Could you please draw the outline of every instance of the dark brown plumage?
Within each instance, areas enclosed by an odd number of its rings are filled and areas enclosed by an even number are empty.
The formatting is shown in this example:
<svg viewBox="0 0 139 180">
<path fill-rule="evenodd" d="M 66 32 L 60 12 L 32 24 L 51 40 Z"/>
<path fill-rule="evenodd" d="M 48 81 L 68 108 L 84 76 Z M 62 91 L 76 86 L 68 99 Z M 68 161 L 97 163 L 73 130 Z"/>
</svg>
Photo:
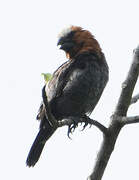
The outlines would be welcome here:
<svg viewBox="0 0 139 180">
<path fill-rule="evenodd" d="M 99 100 L 108 80 L 108 66 L 105 59 L 104 55 L 101 50 L 100 45 L 90 32 L 79 27 L 75 26 L 72 26 L 62 33 L 57 44 L 61 46 L 60 49 L 64 50 L 69 60 L 60 66 L 54 73 L 52 78 L 48 84 L 46 88 L 46 92 L 51 110 L 52 113 L 57 120 L 60 120 L 67 117 L 72 116 L 79 118 L 87 115 L 91 113 L 95 107 Z M 28 166 L 34 166 L 39 158 L 45 143 L 55 131 L 56 129 L 51 126 L 47 118 L 45 111 L 44 105 L 42 103 L 39 113 L 37 117 L 40 121 L 40 129 L 38 134 L 32 146 L 30 151 L 26 162 Z"/>
</svg>

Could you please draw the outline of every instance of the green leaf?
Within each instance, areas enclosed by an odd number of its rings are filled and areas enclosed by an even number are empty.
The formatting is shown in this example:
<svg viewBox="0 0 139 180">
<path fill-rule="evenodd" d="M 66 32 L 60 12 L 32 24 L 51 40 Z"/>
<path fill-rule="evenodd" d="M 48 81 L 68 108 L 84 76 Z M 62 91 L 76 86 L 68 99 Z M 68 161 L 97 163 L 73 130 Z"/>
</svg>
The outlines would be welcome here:
<svg viewBox="0 0 139 180">
<path fill-rule="evenodd" d="M 45 76 L 44 77 L 44 79 L 47 85 L 48 81 L 50 81 L 52 78 L 52 74 L 48 73 L 42 73 L 41 75 Z"/>
</svg>

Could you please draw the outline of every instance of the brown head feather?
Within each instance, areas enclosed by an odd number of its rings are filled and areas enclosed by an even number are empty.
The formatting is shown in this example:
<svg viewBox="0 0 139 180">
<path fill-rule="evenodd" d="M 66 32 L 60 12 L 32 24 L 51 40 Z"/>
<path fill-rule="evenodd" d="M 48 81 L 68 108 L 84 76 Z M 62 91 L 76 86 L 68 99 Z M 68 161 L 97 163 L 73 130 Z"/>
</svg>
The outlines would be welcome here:
<svg viewBox="0 0 139 180">
<path fill-rule="evenodd" d="M 92 34 L 88 31 L 83 29 L 80 27 L 76 26 L 72 26 L 71 29 L 71 30 L 75 32 L 73 39 L 76 43 L 76 45 L 73 49 L 69 56 L 72 58 L 81 53 L 89 51 L 96 52 L 99 56 L 101 52 L 100 44 L 99 46 L 99 44 Z"/>
</svg>

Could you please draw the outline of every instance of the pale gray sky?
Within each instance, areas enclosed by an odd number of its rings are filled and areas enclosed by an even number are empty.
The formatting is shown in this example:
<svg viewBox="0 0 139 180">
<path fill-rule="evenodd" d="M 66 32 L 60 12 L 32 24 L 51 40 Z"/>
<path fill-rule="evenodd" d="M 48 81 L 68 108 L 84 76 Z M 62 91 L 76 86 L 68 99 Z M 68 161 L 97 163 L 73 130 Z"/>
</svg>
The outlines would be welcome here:
<svg viewBox="0 0 139 180">
<path fill-rule="evenodd" d="M 100 43 L 110 68 L 110 79 L 108 84 L 99 103 L 90 117 L 100 120 L 103 124 L 108 125 L 110 116 L 114 110 L 121 88 L 121 84 L 125 78 L 131 63 L 133 49 L 139 44 L 139 6 L 137 0 L 119 0 L 115 1 L 107 0 L 103 1 L 97 0 L 92 0 L 78 1 L 72 0 L 68 1 L 60 0 L 43 1 L 31 0 L 0 0 L 0 80 L 1 84 L 0 103 L 1 114 L 0 137 L 1 146 L 0 151 L 1 168 L 0 179 L 7 180 L 11 179 L 18 180 L 25 180 L 31 179 L 35 180 L 42 179 L 52 180 L 56 179 L 65 180 L 85 180 L 91 171 L 96 158 L 96 155 L 102 140 L 102 134 L 94 127 L 81 132 L 77 129 L 72 137 L 72 141 L 66 137 L 67 128 L 60 128 L 48 142 L 37 165 L 33 168 L 26 167 L 25 163 L 28 152 L 35 137 L 38 131 L 38 124 L 35 119 L 41 100 L 41 89 L 44 82 L 41 72 L 52 72 L 66 60 L 65 54 L 56 47 L 58 33 L 65 27 L 72 24 L 80 26 L 91 31 Z M 139 133 L 139 124 L 128 126 L 122 130 L 104 176 L 103 180 L 115 180 L 119 179 L 134 180 L 139 179 L 138 165 L 139 159 L 139 145 L 138 141 Z M 132 106 L 129 115 L 138 115 L 138 104 Z M 138 84 L 135 92 L 139 91 Z"/>
</svg>

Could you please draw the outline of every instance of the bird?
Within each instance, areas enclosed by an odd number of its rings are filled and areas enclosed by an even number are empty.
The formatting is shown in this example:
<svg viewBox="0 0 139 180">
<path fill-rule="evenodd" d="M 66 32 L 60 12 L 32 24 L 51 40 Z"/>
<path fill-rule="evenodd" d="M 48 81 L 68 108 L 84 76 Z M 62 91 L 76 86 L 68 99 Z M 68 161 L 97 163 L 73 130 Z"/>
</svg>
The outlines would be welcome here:
<svg viewBox="0 0 139 180">
<path fill-rule="evenodd" d="M 93 34 L 89 31 L 79 26 L 70 25 L 72 26 L 68 27 L 61 32 L 58 37 L 58 47 L 66 53 L 67 61 L 60 66 L 52 75 L 51 79 L 43 89 L 47 96 L 48 103 L 52 114 L 57 121 L 67 118 L 71 116 L 78 119 L 82 117 L 89 116 L 92 112 L 97 104 L 108 81 L 109 77 L 109 68 L 104 54 L 98 42 L 95 38 Z M 37 117 L 40 123 L 39 131 L 33 144 L 29 152 L 26 162 L 26 166 L 32 167 L 36 164 L 39 159 L 45 144 L 48 139 L 53 135 L 57 128 L 53 127 L 49 120 L 46 112 L 44 103 L 42 103 L 39 110 Z M 75 122 L 77 126 L 78 122 Z M 71 126 L 75 128 L 76 126 Z"/>
</svg>

